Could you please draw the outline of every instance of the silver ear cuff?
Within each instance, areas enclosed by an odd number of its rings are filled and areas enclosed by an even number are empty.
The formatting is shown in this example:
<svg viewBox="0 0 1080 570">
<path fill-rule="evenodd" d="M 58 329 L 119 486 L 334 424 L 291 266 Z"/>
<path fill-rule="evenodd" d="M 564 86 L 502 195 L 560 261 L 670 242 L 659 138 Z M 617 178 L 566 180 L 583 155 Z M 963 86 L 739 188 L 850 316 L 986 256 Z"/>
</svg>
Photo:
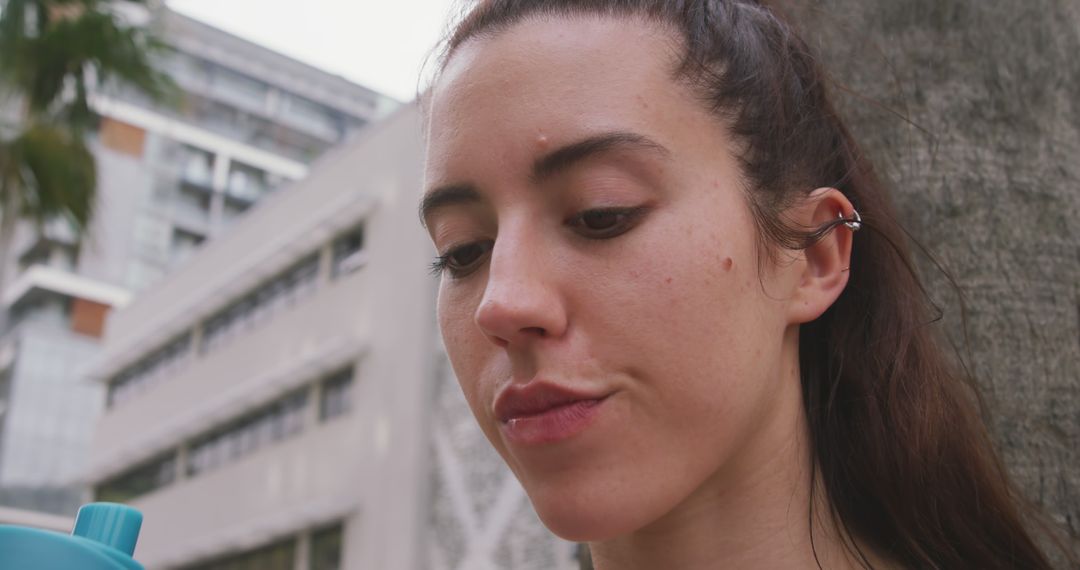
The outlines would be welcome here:
<svg viewBox="0 0 1080 570">
<path fill-rule="evenodd" d="M 860 215 L 857 210 L 852 209 L 852 217 L 849 219 L 844 218 L 842 212 L 838 214 L 839 219 L 845 220 L 844 225 L 853 232 L 860 230 L 862 226 L 862 220 Z"/>
</svg>

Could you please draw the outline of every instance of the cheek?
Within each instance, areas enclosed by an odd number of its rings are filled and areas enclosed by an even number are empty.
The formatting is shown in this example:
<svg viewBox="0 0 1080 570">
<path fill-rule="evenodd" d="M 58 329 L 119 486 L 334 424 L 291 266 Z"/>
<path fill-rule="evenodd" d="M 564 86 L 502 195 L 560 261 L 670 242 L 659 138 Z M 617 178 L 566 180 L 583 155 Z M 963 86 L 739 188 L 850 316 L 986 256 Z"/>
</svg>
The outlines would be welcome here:
<svg viewBox="0 0 1080 570">
<path fill-rule="evenodd" d="M 611 315 L 610 328 L 635 337 L 637 342 L 651 345 L 648 354 L 656 354 L 656 360 L 678 369 L 690 362 L 704 370 L 708 361 L 732 363 L 739 355 L 734 353 L 762 324 L 762 300 L 756 277 L 756 262 L 753 245 L 735 230 L 721 231 L 715 227 L 741 227 L 738 221 L 720 219 L 669 226 L 642 241 L 641 247 L 632 252 L 634 259 L 620 265 L 622 270 L 600 278 L 608 284 L 595 295 L 594 302 L 606 307 L 603 312 Z"/>
<path fill-rule="evenodd" d="M 440 286 L 437 308 L 437 317 L 445 348 L 455 374 L 466 400 L 484 431 L 489 432 L 491 420 L 486 405 L 492 401 L 495 388 L 494 380 L 498 377 L 498 371 L 491 368 L 499 362 L 491 356 L 498 349 L 482 333 L 475 323 L 474 316 L 479 297 L 468 288 L 456 284 L 449 286 L 444 283 Z"/>
<path fill-rule="evenodd" d="M 480 351 L 483 347 L 472 318 L 474 311 L 468 303 L 468 299 L 452 286 L 447 286 L 445 280 L 440 286 L 437 307 L 437 317 L 443 342 L 457 378 L 466 397 L 472 405 L 478 390 Z"/>
<path fill-rule="evenodd" d="M 767 381 L 772 375 L 772 364 L 778 357 L 783 328 L 777 329 L 773 305 L 760 289 L 754 245 L 743 235 L 752 235 L 752 225 L 737 232 L 711 229 L 725 224 L 698 223 L 677 227 L 663 236 L 652 236 L 638 252 L 650 263 L 623 268 L 623 274 L 606 280 L 606 286 L 595 294 L 592 301 L 600 307 L 589 319 L 603 323 L 589 333 L 604 361 L 618 363 L 635 379 L 632 415 L 653 425 L 650 431 L 669 448 L 709 447 L 718 454 L 744 431 L 743 427 L 769 389 Z M 736 221 L 727 222 L 727 227 L 742 227 Z M 698 452 L 699 459 L 711 455 Z"/>
</svg>

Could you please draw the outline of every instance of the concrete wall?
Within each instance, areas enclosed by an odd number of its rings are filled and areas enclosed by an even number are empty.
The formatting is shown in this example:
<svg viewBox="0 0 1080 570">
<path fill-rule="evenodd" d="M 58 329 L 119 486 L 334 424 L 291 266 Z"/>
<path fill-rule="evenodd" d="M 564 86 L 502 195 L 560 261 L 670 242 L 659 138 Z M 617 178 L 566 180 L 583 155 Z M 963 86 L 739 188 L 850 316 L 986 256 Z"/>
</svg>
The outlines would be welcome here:
<svg viewBox="0 0 1080 570">
<path fill-rule="evenodd" d="M 858 137 L 892 187 L 905 225 L 954 278 L 967 302 L 966 324 L 962 319 L 960 303 L 944 274 L 924 255 L 918 259 L 933 300 L 944 308 L 944 325 L 980 383 L 990 408 L 989 420 L 1008 467 L 1026 495 L 1043 508 L 1080 548 L 1080 310 L 1080 160 L 1080 65 L 1080 4 L 1072 0 L 791 0 L 786 2 L 829 70 L 851 93 L 837 96 Z"/>
</svg>

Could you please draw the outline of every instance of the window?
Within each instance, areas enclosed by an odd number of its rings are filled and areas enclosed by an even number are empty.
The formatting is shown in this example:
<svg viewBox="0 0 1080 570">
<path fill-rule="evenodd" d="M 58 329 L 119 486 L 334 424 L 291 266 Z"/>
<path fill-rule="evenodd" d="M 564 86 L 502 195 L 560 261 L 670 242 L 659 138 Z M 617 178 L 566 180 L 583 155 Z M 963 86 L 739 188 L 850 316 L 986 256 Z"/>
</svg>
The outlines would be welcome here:
<svg viewBox="0 0 1080 570">
<path fill-rule="evenodd" d="M 299 96 L 285 93 L 282 98 L 281 118 L 286 122 L 327 141 L 338 141 L 342 135 L 342 126 L 338 114 L 329 108 L 323 105 Z"/>
<path fill-rule="evenodd" d="M 350 367 L 329 377 L 323 381 L 319 410 L 320 421 L 325 421 L 344 414 L 350 410 L 351 406 L 353 379 L 353 368 Z"/>
<path fill-rule="evenodd" d="M 308 570 L 341 570 L 343 525 L 339 523 L 330 527 L 315 531 L 312 535 Z"/>
<path fill-rule="evenodd" d="M 256 201 L 267 193 L 275 189 L 281 182 L 280 176 L 271 175 L 260 169 L 234 161 L 231 163 L 227 188 L 228 195 L 232 198 L 250 203 Z"/>
<path fill-rule="evenodd" d="M 289 305 L 306 296 L 315 289 L 318 273 L 318 255 L 313 253 L 219 311 L 207 320 L 204 325 L 203 340 L 200 350 L 204 353 L 212 350 L 225 343 L 234 334 L 253 328 L 277 309 Z"/>
<path fill-rule="evenodd" d="M 297 538 L 293 536 L 241 553 L 232 553 L 194 564 L 184 566 L 179 570 L 293 570 L 295 564 L 302 561 L 296 560 L 297 550 Z M 343 534 L 343 523 L 338 523 L 331 526 L 315 530 L 311 535 L 311 545 L 306 567 L 310 570 L 341 570 Z"/>
<path fill-rule="evenodd" d="M 100 484 L 95 490 L 95 500 L 111 502 L 126 502 L 134 498 L 170 484 L 175 480 L 177 455 L 174 451 L 142 464 Z"/>
<path fill-rule="evenodd" d="M 187 471 L 188 475 L 194 476 L 251 453 L 265 446 L 300 432 L 303 428 L 307 399 L 307 389 L 304 388 L 277 400 L 228 424 L 224 427 L 195 440 L 189 449 Z"/>
<path fill-rule="evenodd" d="M 232 554 L 213 560 L 183 567 L 181 570 L 293 570 L 296 553 L 296 542 L 294 538 L 290 538 L 240 554 Z"/>
<path fill-rule="evenodd" d="M 133 230 L 133 253 L 143 260 L 150 264 L 159 265 L 168 258 L 172 238 L 173 224 L 171 219 L 164 216 L 150 213 L 144 213 L 136 218 Z"/>
<path fill-rule="evenodd" d="M 189 146 L 183 144 L 179 163 L 181 180 L 187 183 L 204 188 L 210 188 L 212 183 L 213 155 L 209 152 Z"/>
<path fill-rule="evenodd" d="M 215 94 L 226 100 L 261 110 L 265 107 L 268 94 L 270 90 L 267 84 L 247 76 L 222 67 L 213 67 L 211 80 Z"/>
<path fill-rule="evenodd" d="M 210 64 L 204 60 L 192 56 L 179 51 L 170 51 L 162 62 L 163 69 L 169 74 L 180 84 L 204 85 L 208 80 L 208 71 Z"/>
<path fill-rule="evenodd" d="M 179 188 L 164 211 L 168 217 L 183 226 L 205 232 L 210 223 L 213 197 L 211 191 L 198 187 L 185 185 Z"/>
<path fill-rule="evenodd" d="M 122 370 L 108 382 L 106 406 L 111 407 L 123 402 L 135 394 L 154 384 L 159 380 L 170 375 L 185 362 L 191 351 L 191 332 L 186 332 L 173 340 Z"/>
<path fill-rule="evenodd" d="M 360 225 L 336 238 L 333 243 L 333 257 L 332 274 L 335 278 L 353 271 L 362 266 L 366 260 L 366 254 L 363 248 L 364 242 L 364 225 Z"/>
<path fill-rule="evenodd" d="M 171 263 L 178 264 L 189 258 L 199 247 L 205 240 L 205 236 L 178 228 L 174 228 L 173 232 L 171 248 Z"/>
<path fill-rule="evenodd" d="M 24 271 L 33 266 L 38 265 L 55 267 L 69 271 L 74 271 L 76 267 L 78 256 L 77 248 L 73 245 L 41 237 L 36 243 L 20 255 L 18 262 L 19 268 Z"/>
<path fill-rule="evenodd" d="M 40 290 L 32 292 L 21 299 L 10 309 L 10 319 L 8 325 L 8 330 L 17 326 L 41 324 L 65 327 L 69 326 L 72 313 L 72 299 L 68 296 Z"/>
</svg>

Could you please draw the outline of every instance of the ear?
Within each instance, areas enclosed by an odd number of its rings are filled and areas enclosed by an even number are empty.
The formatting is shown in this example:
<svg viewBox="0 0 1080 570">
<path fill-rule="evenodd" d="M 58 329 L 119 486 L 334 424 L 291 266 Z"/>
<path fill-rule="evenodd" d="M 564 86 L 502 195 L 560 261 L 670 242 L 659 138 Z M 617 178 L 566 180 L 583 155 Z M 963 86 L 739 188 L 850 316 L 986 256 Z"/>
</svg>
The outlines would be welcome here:
<svg viewBox="0 0 1080 570">
<path fill-rule="evenodd" d="M 853 235 L 853 230 L 844 224 L 839 224 L 826 233 L 821 239 L 803 252 L 802 272 L 791 299 L 788 312 L 788 324 L 800 324 L 812 321 L 825 312 L 841 294 L 848 282 Z M 849 218 L 854 217 L 854 208 L 845 196 L 836 188 L 819 188 L 811 193 L 805 203 L 796 210 L 799 223 L 811 228 L 819 228 L 842 217 Z"/>
</svg>

